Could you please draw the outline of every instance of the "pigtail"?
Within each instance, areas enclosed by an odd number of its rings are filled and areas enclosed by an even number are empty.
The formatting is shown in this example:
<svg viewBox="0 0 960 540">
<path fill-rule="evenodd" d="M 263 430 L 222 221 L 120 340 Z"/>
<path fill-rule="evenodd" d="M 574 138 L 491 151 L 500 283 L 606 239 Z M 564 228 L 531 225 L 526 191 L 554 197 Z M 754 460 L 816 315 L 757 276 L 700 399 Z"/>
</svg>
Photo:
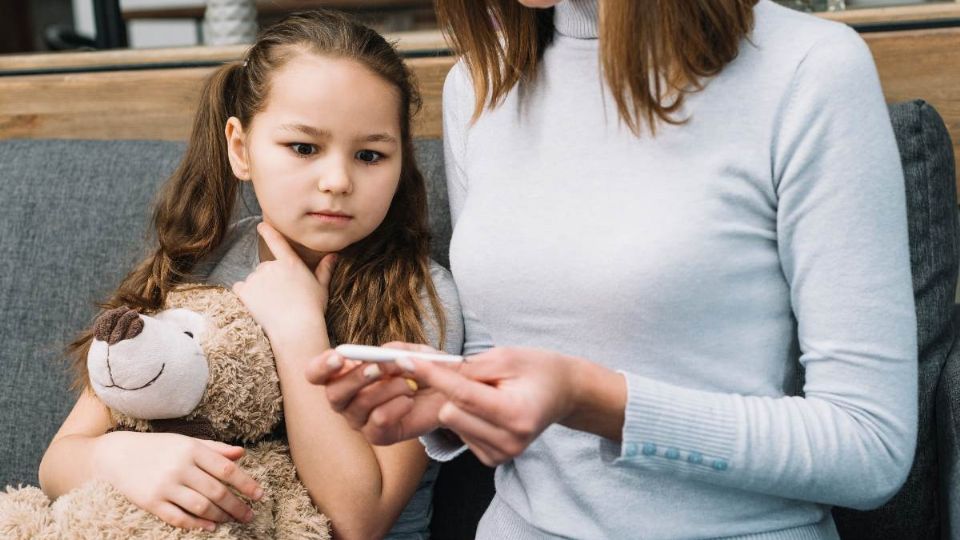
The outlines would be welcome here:
<svg viewBox="0 0 960 540">
<path fill-rule="evenodd" d="M 238 181 L 231 172 L 224 129 L 229 116 L 236 114 L 243 67 L 239 62 L 230 62 L 219 69 L 205 82 L 185 154 L 179 166 L 161 189 L 154 205 L 152 223 L 156 238 L 155 247 L 123 280 L 111 297 L 98 306 L 105 311 L 124 305 L 145 312 L 160 310 L 170 290 L 185 279 L 198 261 L 213 251 L 223 240 L 226 235 L 238 194 Z M 93 329 L 87 329 L 68 346 L 67 351 L 74 376 L 72 388 L 78 392 L 89 387 L 86 358 L 93 336 Z"/>
</svg>

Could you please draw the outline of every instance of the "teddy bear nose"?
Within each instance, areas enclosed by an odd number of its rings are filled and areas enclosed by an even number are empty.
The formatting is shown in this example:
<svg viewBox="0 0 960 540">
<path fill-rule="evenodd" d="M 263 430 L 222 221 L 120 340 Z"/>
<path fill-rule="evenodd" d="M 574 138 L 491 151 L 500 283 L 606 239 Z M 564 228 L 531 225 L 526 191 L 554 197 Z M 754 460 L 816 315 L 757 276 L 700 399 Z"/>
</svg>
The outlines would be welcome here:
<svg viewBox="0 0 960 540">
<path fill-rule="evenodd" d="M 137 312 L 125 306 L 106 311 L 95 320 L 94 332 L 95 338 L 113 345 L 122 341 L 136 337 L 143 331 L 144 325 Z"/>
</svg>

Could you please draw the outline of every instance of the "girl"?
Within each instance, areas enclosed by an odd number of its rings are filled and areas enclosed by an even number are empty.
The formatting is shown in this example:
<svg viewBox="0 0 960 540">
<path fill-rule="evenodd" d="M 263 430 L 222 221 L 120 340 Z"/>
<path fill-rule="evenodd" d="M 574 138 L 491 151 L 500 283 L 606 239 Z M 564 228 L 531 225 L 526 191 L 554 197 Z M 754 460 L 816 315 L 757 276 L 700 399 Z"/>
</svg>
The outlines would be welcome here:
<svg viewBox="0 0 960 540">
<path fill-rule="evenodd" d="M 498 464 L 495 497 L 479 525 L 477 538 L 665 538 L 836 539 L 830 507 L 876 508 L 898 491 L 911 467 L 917 430 L 917 350 L 902 171 L 889 117 L 869 50 L 850 28 L 785 9 L 768 0 L 671 0 L 665 1 L 521 0 L 533 10 L 513 0 L 438 1 L 438 8 L 463 56 L 444 86 L 445 156 L 454 229 L 450 259 L 464 310 L 469 360 L 458 372 L 425 362 L 403 362 L 423 386 L 412 407 L 400 407 L 384 387 L 365 387 L 360 379 L 337 371 L 342 360 L 329 352 L 309 365 L 310 379 L 324 385 L 333 404 L 380 444 L 427 432 L 428 451 L 442 459 L 465 444 L 488 464 Z"/>
<path fill-rule="evenodd" d="M 411 75 L 390 45 L 373 31 L 327 11 L 292 16 L 263 33 L 242 62 L 226 64 L 206 84 L 185 158 L 162 192 L 153 217 L 159 245 L 122 283 L 104 307 L 128 305 L 145 310 L 156 309 L 176 283 L 200 280 L 210 284 L 233 285 L 272 341 L 284 399 L 286 431 L 294 463 L 316 506 L 330 518 L 337 538 L 423 538 L 428 526 L 432 480 L 436 473 L 417 441 L 382 448 L 370 445 L 331 409 L 324 396 L 303 379 L 305 360 L 337 342 L 379 344 L 392 339 L 428 343 L 457 352 L 463 339 L 458 302 L 448 274 L 429 260 L 425 186 L 414 160 L 409 121 L 419 102 Z M 139 506 L 177 527 L 214 529 L 217 522 L 251 519 L 251 510 L 227 486 L 255 499 L 263 495 L 256 483 L 233 463 L 244 449 L 170 434 L 110 432 L 111 418 L 80 375 L 84 391 L 45 454 L 39 471 L 42 488 L 53 498 L 90 479 L 101 478 L 111 483 Z M 241 182 L 251 182 L 264 215 L 229 225 Z M 76 371 L 82 374 L 89 333 L 75 344 Z M 417 389 L 408 382 L 395 378 L 382 383 L 409 396 Z M 377 377 L 375 368 L 363 372 L 370 382 Z"/>
</svg>

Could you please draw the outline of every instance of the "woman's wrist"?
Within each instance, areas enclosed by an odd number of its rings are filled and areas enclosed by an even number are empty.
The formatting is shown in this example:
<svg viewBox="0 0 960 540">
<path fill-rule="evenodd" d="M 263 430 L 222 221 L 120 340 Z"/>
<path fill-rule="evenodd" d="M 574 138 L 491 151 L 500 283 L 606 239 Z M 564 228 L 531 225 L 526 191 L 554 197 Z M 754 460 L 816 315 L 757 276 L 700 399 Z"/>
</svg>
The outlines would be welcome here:
<svg viewBox="0 0 960 540">
<path fill-rule="evenodd" d="M 621 374 L 607 368 L 583 359 L 573 358 L 568 371 L 570 395 L 572 404 L 571 411 L 560 423 L 570 428 L 595 434 L 617 442 L 621 441 L 627 400 L 626 380 Z"/>
</svg>

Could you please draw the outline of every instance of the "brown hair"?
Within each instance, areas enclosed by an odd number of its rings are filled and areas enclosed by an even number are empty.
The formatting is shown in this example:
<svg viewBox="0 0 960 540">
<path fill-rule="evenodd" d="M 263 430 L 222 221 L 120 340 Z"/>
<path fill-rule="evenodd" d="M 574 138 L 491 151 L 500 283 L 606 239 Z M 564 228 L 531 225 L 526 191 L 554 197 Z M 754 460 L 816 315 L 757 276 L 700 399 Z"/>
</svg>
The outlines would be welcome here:
<svg viewBox="0 0 960 540">
<path fill-rule="evenodd" d="M 654 133 L 658 120 L 676 125 L 684 122 L 673 117 L 682 105 L 686 94 L 701 90 L 706 79 L 716 74 L 737 56 L 740 42 L 753 27 L 753 7 L 759 0 L 598 0 L 600 8 L 599 31 L 601 62 L 605 80 L 617 104 L 619 116 L 634 133 L 638 135 L 644 123 Z M 544 51 L 553 36 L 553 9 L 525 8 L 516 0 L 436 0 L 438 16 L 458 54 L 462 55 L 472 77 L 476 98 L 474 121 L 485 108 L 497 107 L 515 85 L 533 80 Z"/>
<path fill-rule="evenodd" d="M 242 61 L 231 62 L 218 69 L 205 84 L 185 155 L 159 194 L 152 216 L 158 245 L 123 281 L 101 308 L 109 309 L 125 305 L 143 312 L 160 310 L 170 290 L 185 280 L 196 263 L 214 251 L 226 237 L 240 186 L 229 165 L 224 129 L 228 118 L 235 115 L 245 127 L 267 103 L 271 74 L 295 56 L 306 52 L 359 62 L 396 88 L 399 99 L 402 161 L 399 185 L 383 222 L 371 235 L 340 252 L 332 280 L 326 318 L 332 341 L 378 345 L 389 340 L 427 341 L 422 321 L 427 320 L 420 292 L 425 292 L 436 321 L 441 344 L 446 326 L 442 308 L 430 276 L 429 233 L 425 182 L 416 164 L 410 125 L 421 104 L 414 78 L 392 46 L 374 31 L 335 12 L 320 10 L 291 15 L 262 33 Z M 85 364 L 93 330 L 84 333 L 69 347 L 76 374 L 75 387 L 80 390 L 89 384 Z"/>
</svg>

